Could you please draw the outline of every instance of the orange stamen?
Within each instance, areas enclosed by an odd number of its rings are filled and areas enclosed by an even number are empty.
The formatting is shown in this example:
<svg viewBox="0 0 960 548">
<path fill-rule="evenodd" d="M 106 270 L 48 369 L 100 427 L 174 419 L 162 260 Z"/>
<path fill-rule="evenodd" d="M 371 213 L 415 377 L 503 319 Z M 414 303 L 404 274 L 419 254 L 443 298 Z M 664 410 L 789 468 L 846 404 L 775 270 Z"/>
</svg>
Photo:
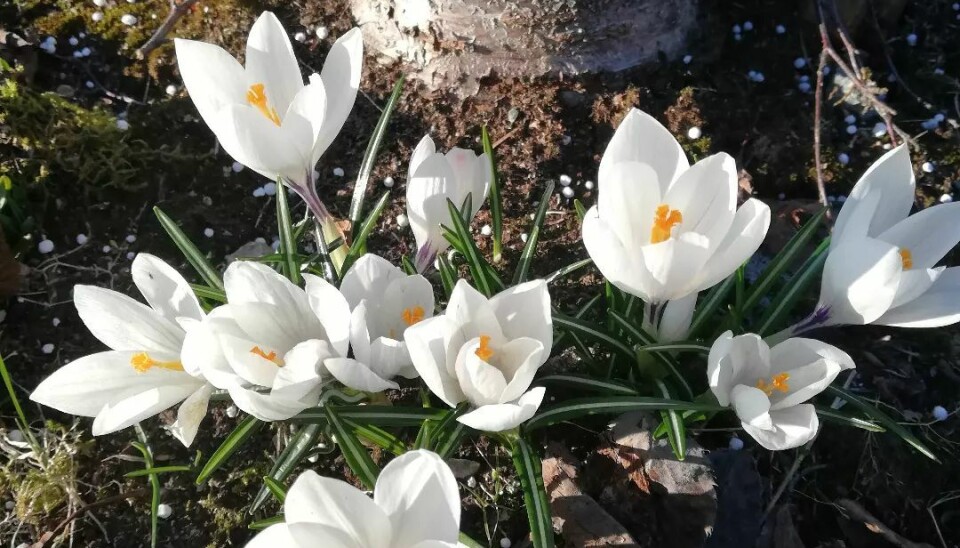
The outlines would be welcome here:
<svg viewBox="0 0 960 548">
<path fill-rule="evenodd" d="M 493 356 L 494 352 L 489 346 L 489 344 L 491 337 L 487 335 L 480 335 L 480 344 L 475 353 L 481 360 L 488 361 Z"/>
<path fill-rule="evenodd" d="M 403 309 L 401 316 L 405 324 L 409 327 L 423 320 L 424 316 L 424 308 L 418 306 Z"/>
<path fill-rule="evenodd" d="M 144 373 L 153 367 L 157 367 L 174 371 L 184 371 L 182 364 L 178 361 L 160 362 L 154 360 L 145 352 L 140 352 L 132 356 L 130 360 L 130 365 L 139 373 Z"/>
<path fill-rule="evenodd" d="M 912 254 L 910 250 L 906 248 L 902 248 L 898 251 L 901 257 L 903 269 L 906 270 L 913 268 L 913 263 Z"/>
<path fill-rule="evenodd" d="M 782 373 L 772 377 L 769 384 L 763 379 L 759 379 L 757 382 L 756 387 L 764 392 L 768 397 L 773 395 L 774 391 L 785 393 L 789 391 L 789 386 L 787 382 L 790 377 L 788 373 Z"/>
<path fill-rule="evenodd" d="M 281 121 L 277 111 L 273 108 L 269 107 L 264 84 L 262 83 L 257 83 L 250 86 L 245 97 L 248 103 L 255 107 L 267 118 L 277 126 L 281 126 Z"/>
<path fill-rule="evenodd" d="M 269 354 L 262 349 L 258 346 L 255 346 L 248 351 L 264 359 L 272 362 L 278 366 L 283 366 L 283 361 L 277 357 L 276 351 L 270 351 Z"/>
<path fill-rule="evenodd" d="M 650 244 L 654 244 L 668 240 L 671 236 L 672 228 L 678 224 L 682 223 L 683 219 L 681 212 L 678 210 L 673 210 L 666 204 L 661 204 L 656 211 L 654 223 L 651 232 Z"/>
</svg>

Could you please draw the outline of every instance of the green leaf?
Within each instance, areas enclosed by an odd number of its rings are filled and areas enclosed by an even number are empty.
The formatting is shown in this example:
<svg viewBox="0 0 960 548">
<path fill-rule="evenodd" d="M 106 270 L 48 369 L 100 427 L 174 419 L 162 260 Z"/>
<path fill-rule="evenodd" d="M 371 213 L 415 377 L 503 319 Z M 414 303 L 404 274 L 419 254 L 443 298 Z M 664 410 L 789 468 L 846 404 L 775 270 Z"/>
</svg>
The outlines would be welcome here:
<svg viewBox="0 0 960 548">
<path fill-rule="evenodd" d="M 501 191 L 498 178 L 496 157 L 493 149 L 488 131 L 487 126 L 483 125 L 481 129 L 481 134 L 484 153 L 486 154 L 490 163 L 491 175 L 489 203 L 489 207 L 491 212 L 493 236 L 493 260 L 496 264 L 501 261 L 502 239 L 502 204 Z"/>
<path fill-rule="evenodd" d="M 447 258 L 444 254 L 438 255 L 439 269 L 442 285 L 448 301 L 451 296 L 457 280 L 456 272 L 450 264 Z"/>
<path fill-rule="evenodd" d="M 194 470 L 191 466 L 183 465 L 170 465 L 172 466 L 153 467 L 134 471 L 124 474 L 124 478 L 133 478 L 157 474 L 187 472 Z"/>
<path fill-rule="evenodd" d="M 801 266 L 796 273 L 774 298 L 762 317 L 755 330 L 758 335 L 765 336 L 771 332 L 785 321 L 796 304 L 813 282 L 817 280 L 827 258 L 830 239 L 826 238 L 817 248 L 814 252 Z"/>
<path fill-rule="evenodd" d="M 150 544 L 151 548 L 156 548 L 158 532 L 158 511 L 160 502 L 161 486 L 158 475 L 152 472 L 149 476 L 149 480 L 151 487 L 151 531 Z M 130 443 L 133 447 L 140 451 L 143 457 L 146 470 L 154 467 L 154 461 L 152 452 L 149 447 L 147 438 L 145 433 L 137 422 L 135 430 L 140 441 Z"/>
<path fill-rule="evenodd" d="M 922 454 L 934 461 L 939 463 L 940 461 L 935 454 L 910 432 L 896 421 L 876 407 L 857 397 L 843 389 L 833 386 L 828 386 L 824 392 L 846 401 L 854 407 L 873 419 L 889 431 L 898 436 Z"/>
<path fill-rule="evenodd" d="M 220 275 L 199 250 L 187 237 L 176 223 L 157 206 L 152 209 L 162 226 L 185 257 L 205 282 L 208 286 L 224 291 L 224 286 Z"/>
<path fill-rule="evenodd" d="M 37 454 L 41 454 L 41 447 L 35 437 L 18 399 L 8 370 L 1 355 L 0 358 L 0 373 L 7 391 L 16 411 L 18 422 L 18 426 L 27 438 L 30 445 Z"/>
<path fill-rule="evenodd" d="M 362 211 L 364 198 L 379 148 L 384 137 L 390 118 L 402 92 L 405 76 L 401 75 L 394 85 L 393 90 L 374 129 L 362 160 L 354 190 L 349 213 L 352 227 L 356 227 Z"/>
<path fill-rule="evenodd" d="M 267 477 L 276 482 L 284 482 L 293 471 L 307 456 L 310 449 L 314 446 L 322 431 L 321 425 L 315 424 L 309 424 L 299 429 L 280 454 L 271 469 Z M 258 492 L 249 509 L 251 514 L 257 511 L 267 499 L 269 494 L 269 485 L 265 484 Z"/>
<path fill-rule="evenodd" d="M 190 284 L 190 287 L 198 298 L 204 298 L 225 304 L 227 301 L 225 292 L 221 289 L 217 289 L 206 285 Z"/>
<path fill-rule="evenodd" d="M 435 452 L 443 458 L 447 458 L 451 456 L 458 446 L 467 429 L 465 425 L 457 421 L 451 429 L 440 439 L 435 448 Z"/>
<path fill-rule="evenodd" d="M 463 545 L 467 548 L 487 548 L 487 546 L 482 544 L 470 537 L 466 534 L 461 532 L 459 535 L 459 543 Z"/>
<path fill-rule="evenodd" d="M 401 264 L 402 268 L 407 275 L 414 275 L 418 274 L 415 266 L 409 258 L 408 256 L 404 255 L 401 258 Z"/>
<path fill-rule="evenodd" d="M 524 502 L 531 531 L 530 535 L 531 543 L 534 548 L 549 548 L 554 546 L 554 540 L 550 507 L 543 481 L 541 469 L 541 459 L 524 439 L 518 437 L 511 442 L 511 455 L 514 463 L 514 467 L 520 480 L 524 496 Z"/>
<path fill-rule="evenodd" d="M 470 235 L 468 228 L 454 203 L 447 198 L 447 203 L 453 227 L 449 231 L 455 235 L 462 245 L 465 259 L 469 267 L 477 289 L 489 298 L 493 295 L 493 286 L 487 277 L 487 270 L 484 266 L 485 262 Z"/>
<path fill-rule="evenodd" d="M 285 522 L 284 521 L 284 516 L 280 515 L 254 521 L 248 525 L 248 529 L 255 530 L 260 530 L 265 529 L 273 525 Z"/>
<path fill-rule="evenodd" d="M 358 406 L 354 405 L 340 406 L 325 405 L 335 409 L 338 416 L 344 419 L 364 424 L 374 424 L 380 426 L 419 426 L 424 420 L 440 420 L 445 410 L 436 408 L 398 407 L 387 405 L 370 405 Z M 299 423 L 312 423 L 327 424 L 327 417 L 323 408 L 310 408 L 293 417 L 289 421 Z"/>
<path fill-rule="evenodd" d="M 554 184 L 551 180 L 547 185 L 541 198 L 539 206 L 534 217 L 527 241 L 520 258 L 518 266 L 513 279 L 513 285 L 519 285 L 527 280 L 531 263 L 536 249 L 539 237 L 545 217 L 554 188 Z"/>
<path fill-rule="evenodd" d="M 265 486 L 278 502 L 282 505 L 285 500 L 287 492 L 284 486 L 274 479 L 269 476 L 264 476 L 263 479 Z"/>
<path fill-rule="evenodd" d="M 610 395 L 635 396 L 639 394 L 634 388 L 619 382 L 578 375 L 565 374 L 543 376 L 535 381 L 536 384 L 558 385 L 570 387 L 578 391 L 597 392 Z"/>
<path fill-rule="evenodd" d="M 332 429 L 336 436 L 336 440 L 347 464 L 352 471 L 363 483 L 369 489 L 373 489 L 380 471 L 366 450 L 344 419 L 339 415 L 334 406 L 327 405 L 322 408 Z"/>
<path fill-rule="evenodd" d="M 386 190 L 381 196 L 374 207 L 363 222 L 360 230 L 357 234 L 341 268 L 342 272 L 346 273 L 353 264 L 364 252 L 367 239 L 375 227 L 387 203 L 390 196 L 390 192 Z"/>
<path fill-rule="evenodd" d="M 587 210 L 581 201 L 576 197 L 574 200 L 574 205 L 575 211 L 579 221 L 582 222 L 585 217 Z"/>
<path fill-rule="evenodd" d="M 356 433 L 361 438 L 380 447 L 385 450 L 397 456 L 405 453 L 407 449 L 403 442 L 392 434 L 374 425 L 364 424 L 354 421 L 347 420 L 346 422 Z"/>
<path fill-rule="evenodd" d="M 529 432 L 541 428 L 572 419 L 592 415 L 609 415 L 638 410 L 660 411 L 665 410 L 684 410 L 721 411 L 725 409 L 714 403 L 692 402 L 677 400 L 635 396 L 612 396 L 599 398 L 581 398 L 568 400 L 560 404 L 543 409 L 525 424 L 525 430 Z"/>
<path fill-rule="evenodd" d="M 637 355 L 632 356 L 635 360 L 640 353 L 650 353 L 653 357 L 664 369 L 672 375 L 681 390 L 683 397 L 692 400 L 694 396 L 691 388 L 679 370 L 679 366 L 666 351 L 675 350 L 680 347 L 690 347 L 701 352 L 709 352 L 709 348 L 698 345 L 668 343 L 670 344 L 657 343 L 653 338 L 616 311 L 611 309 L 608 313 L 618 326 L 624 330 L 628 336 L 639 343 L 634 349 Z"/>
<path fill-rule="evenodd" d="M 612 336 L 597 325 L 574 318 L 558 313 L 553 313 L 553 322 L 555 327 L 579 335 L 607 346 L 608 349 L 619 353 L 623 356 L 632 360 L 635 356 L 634 351 L 618 339 Z"/>
<path fill-rule="evenodd" d="M 682 461 L 685 459 L 686 447 L 686 438 L 685 425 L 679 412 L 675 410 L 664 410 L 660 412 L 663 422 L 666 426 L 667 433 L 669 442 L 677 460 Z M 664 398 L 673 399 L 672 392 L 663 381 L 659 379 L 655 381 L 658 388 Z"/>
<path fill-rule="evenodd" d="M 548 284 L 553 282 L 559 278 L 563 277 L 579 269 L 592 264 L 592 259 L 588 258 L 570 264 L 555 271 L 546 277 L 545 280 Z"/>
<path fill-rule="evenodd" d="M 765 296 L 780 279 L 781 274 L 799 257 L 808 242 L 815 236 L 828 209 L 824 208 L 810 219 L 771 261 L 764 271 L 753 285 L 747 295 L 740 310 L 744 317 Z"/>
<path fill-rule="evenodd" d="M 280 243 L 279 253 L 283 256 L 282 270 L 286 277 L 295 285 L 299 285 L 301 280 L 300 265 L 298 260 L 297 245 L 293 236 L 294 228 L 288 204 L 287 195 L 280 179 L 278 180 L 276 198 L 278 231 Z"/>
<path fill-rule="evenodd" d="M 198 486 L 204 482 L 218 469 L 241 447 L 248 441 L 250 437 L 260 430 L 265 423 L 260 421 L 251 415 L 242 420 L 232 432 L 227 437 L 210 457 L 200 472 L 195 482 Z"/>
<path fill-rule="evenodd" d="M 816 411 L 819 416 L 827 421 L 877 433 L 881 433 L 887 430 L 874 422 L 834 410 L 828 407 L 816 406 Z"/>
<path fill-rule="evenodd" d="M 596 295 L 588 300 L 576 313 L 573 317 L 575 319 L 582 320 L 590 310 L 594 307 L 601 301 L 602 297 L 601 295 Z M 562 347 L 566 337 L 570 336 L 570 332 L 566 331 L 561 331 L 558 336 L 554 338 L 552 349 L 554 351 Z"/>
<path fill-rule="evenodd" d="M 696 310 L 688 332 L 688 337 L 694 339 L 698 337 L 709 324 L 710 326 L 717 310 L 727 298 L 730 292 L 736 285 L 737 280 L 735 276 L 731 275 L 708 291 L 705 298 L 701 300 Z"/>
</svg>

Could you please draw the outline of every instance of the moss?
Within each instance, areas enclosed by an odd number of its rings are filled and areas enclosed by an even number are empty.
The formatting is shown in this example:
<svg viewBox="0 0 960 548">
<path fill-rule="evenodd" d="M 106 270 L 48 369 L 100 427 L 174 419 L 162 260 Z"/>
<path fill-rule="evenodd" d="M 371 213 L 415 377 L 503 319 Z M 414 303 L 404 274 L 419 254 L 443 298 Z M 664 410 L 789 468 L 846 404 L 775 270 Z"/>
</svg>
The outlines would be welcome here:
<svg viewBox="0 0 960 548">
<path fill-rule="evenodd" d="M 246 529 L 250 517 L 241 509 L 226 508 L 220 504 L 215 495 L 211 491 L 197 503 L 209 514 L 212 526 L 209 532 L 210 538 L 209 547 L 223 546 L 227 544 L 238 529 Z"/>
</svg>

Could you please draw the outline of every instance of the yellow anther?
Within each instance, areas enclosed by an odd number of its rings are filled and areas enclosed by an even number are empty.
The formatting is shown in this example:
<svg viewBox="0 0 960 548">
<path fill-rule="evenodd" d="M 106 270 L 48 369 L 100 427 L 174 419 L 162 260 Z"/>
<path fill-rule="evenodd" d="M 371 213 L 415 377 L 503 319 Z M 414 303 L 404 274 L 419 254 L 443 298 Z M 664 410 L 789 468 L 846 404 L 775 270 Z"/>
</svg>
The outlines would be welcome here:
<svg viewBox="0 0 960 548">
<path fill-rule="evenodd" d="M 279 116 L 274 108 L 269 107 L 264 84 L 262 83 L 257 83 L 250 86 L 247 92 L 246 97 L 248 103 L 255 107 L 267 118 L 277 126 L 281 126 L 281 121 Z"/>
<path fill-rule="evenodd" d="M 650 244 L 654 244 L 668 240 L 671 236 L 672 228 L 684 221 L 680 210 L 673 210 L 666 204 L 661 204 L 656 211 L 654 223 L 651 232 Z"/>
<path fill-rule="evenodd" d="M 910 250 L 906 248 L 900 248 L 899 252 L 902 262 L 902 266 L 904 270 L 908 270 L 913 268 L 913 263 L 912 254 Z"/>
<path fill-rule="evenodd" d="M 769 384 L 765 379 L 759 379 L 757 382 L 756 387 L 764 392 L 768 396 L 772 396 L 775 390 L 784 393 L 789 392 L 789 386 L 787 383 L 790 377 L 788 373 L 781 373 L 772 377 Z"/>
<path fill-rule="evenodd" d="M 267 353 L 262 349 L 258 346 L 255 346 L 248 351 L 268 361 L 272 362 L 278 366 L 283 366 L 283 360 L 277 357 L 276 351 L 271 351 Z"/>
<path fill-rule="evenodd" d="M 424 316 L 424 309 L 418 305 L 413 307 L 405 308 L 402 312 L 401 317 L 405 324 L 409 327 L 423 320 Z"/>
<path fill-rule="evenodd" d="M 487 335 L 480 335 L 480 344 L 475 353 L 481 360 L 488 361 L 493 356 L 494 352 L 489 346 L 490 341 L 491 337 Z"/>
<path fill-rule="evenodd" d="M 184 371 L 183 367 L 180 361 L 159 362 L 154 360 L 145 352 L 141 352 L 133 355 L 130 360 L 130 365 L 139 373 L 144 373 L 153 367 L 157 367 L 174 371 Z"/>
</svg>

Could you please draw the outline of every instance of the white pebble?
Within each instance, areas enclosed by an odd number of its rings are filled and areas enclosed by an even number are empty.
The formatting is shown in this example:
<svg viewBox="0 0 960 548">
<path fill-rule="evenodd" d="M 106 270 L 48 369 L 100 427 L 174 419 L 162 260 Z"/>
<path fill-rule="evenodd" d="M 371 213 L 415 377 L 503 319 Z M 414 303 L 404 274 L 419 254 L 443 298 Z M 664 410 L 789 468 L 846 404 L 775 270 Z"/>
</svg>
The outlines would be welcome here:
<svg viewBox="0 0 960 548">
<path fill-rule="evenodd" d="M 106 4 L 106 0 L 93 0 L 93 4 L 98 7 L 104 7 Z"/>
<path fill-rule="evenodd" d="M 127 131 L 129 128 L 129 123 L 125 120 L 121 119 L 117 119 L 116 126 L 119 130 L 123 131 Z"/>
<path fill-rule="evenodd" d="M 848 125 L 846 129 L 846 131 L 849 135 L 853 135 L 857 133 L 858 129 L 856 125 Z"/>
<path fill-rule="evenodd" d="M 573 197 L 574 197 L 575 192 L 574 192 L 573 188 L 572 188 L 568 186 L 564 186 L 561 192 L 564 197 L 569 199 Z"/>
<path fill-rule="evenodd" d="M 301 43 L 306 41 L 306 35 L 304 32 L 300 31 L 296 33 L 295 32 L 294 38 L 297 42 L 301 42 Z"/>
<path fill-rule="evenodd" d="M 934 117 L 933 119 L 937 121 L 939 123 L 944 121 L 945 119 L 945 115 L 941 113 L 937 113 Z"/>
<path fill-rule="evenodd" d="M 878 122 L 873 129 L 873 133 L 874 137 L 879 138 L 883 137 L 887 132 L 887 128 L 886 124 L 882 122 Z"/>
<path fill-rule="evenodd" d="M 845 153 L 841 152 L 842 153 L 839 153 L 837 158 L 839 163 L 842 165 L 848 165 L 850 160 L 849 155 Z"/>
<path fill-rule="evenodd" d="M 939 199 L 940 203 L 949 203 L 953 201 L 953 198 L 951 194 L 947 193 L 944 193 Z"/>
<path fill-rule="evenodd" d="M 38 251 L 42 254 L 46 254 L 51 253 L 54 249 L 54 244 L 50 239 L 45 239 L 38 243 Z"/>
<path fill-rule="evenodd" d="M 523 243 L 527 242 L 528 238 L 528 234 L 526 233 L 521 233 L 520 238 Z"/>
<path fill-rule="evenodd" d="M 683 57 L 683 63 L 685 64 L 689 64 L 692 62 L 693 58 L 693 56 L 689 54 L 688 54 Z"/>
<path fill-rule="evenodd" d="M 799 57 L 795 59 L 793 64 L 796 69 L 801 69 L 805 67 L 807 63 L 805 59 L 801 57 Z"/>
<path fill-rule="evenodd" d="M 52 325 L 55 327 L 59 326 L 61 322 L 61 321 L 58 317 L 54 317 L 52 320 Z"/>
<path fill-rule="evenodd" d="M 125 256 L 127 260 L 132 260 L 135 258 L 136 254 L 132 251 L 128 251 Z"/>
<path fill-rule="evenodd" d="M 265 238 L 261 237 L 257 237 L 254 241 L 258 243 L 265 244 L 266 244 L 266 242 Z"/>
<path fill-rule="evenodd" d="M 94 82 L 89 80 L 85 82 L 85 87 L 89 89 L 93 89 L 95 86 Z"/>
<path fill-rule="evenodd" d="M 409 225 L 409 221 L 406 215 L 404 214 L 399 214 L 396 218 L 397 225 L 402 228 L 407 226 Z"/>
<path fill-rule="evenodd" d="M 470 488 L 475 488 L 477 484 L 475 477 L 471 476 L 467 479 L 467 486 Z"/>
<path fill-rule="evenodd" d="M 565 174 L 561 174 L 559 178 L 559 183 L 563 186 L 565 187 L 570 185 L 572 181 L 571 177 Z"/>
<path fill-rule="evenodd" d="M 256 197 L 261 197 L 265 196 L 265 191 L 263 187 L 257 187 L 253 192 L 253 196 Z"/>
<path fill-rule="evenodd" d="M 157 517 L 164 519 L 170 518 L 173 512 L 171 505 L 162 503 L 157 506 Z"/>
<path fill-rule="evenodd" d="M 929 162 L 924 162 L 921 167 L 922 171 L 926 173 L 933 173 L 935 169 L 935 165 L 933 163 Z"/>
<path fill-rule="evenodd" d="M 492 228 L 490 225 L 486 224 L 481 227 L 481 234 L 484 236 L 490 236 L 492 233 Z"/>
<path fill-rule="evenodd" d="M 106 254 L 106 253 L 110 253 L 112 249 L 110 245 L 104 245 L 102 248 L 102 252 Z"/>
<path fill-rule="evenodd" d="M 917 42 L 918 38 L 916 34 L 910 33 L 912 34 L 907 35 L 906 38 L 907 43 L 911 46 L 915 46 Z"/>
<path fill-rule="evenodd" d="M 204 236 L 210 238 L 214 236 L 214 231 L 213 229 L 208 227 L 204 229 Z"/>
<path fill-rule="evenodd" d="M 593 181 L 587 180 L 584 184 L 584 186 L 587 190 L 591 190 L 594 188 L 594 184 Z"/>
<path fill-rule="evenodd" d="M 85 48 L 82 48 L 81 53 L 84 57 L 86 57 L 90 56 L 92 52 L 91 48 L 87 47 L 83 47 Z"/>
<path fill-rule="evenodd" d="M 91 18 L 94 22 L 98 22 L 103 19 L 104 15 L 102 12 L 96 11 L 98 12 L 94 12 L 91 16 Z"/>
<path fill-rule="evenodd" d="M 333 169 L 333 175 L 337 177 L 343 177 L 345 174 L 344 170 L 340 167 L 337 167 Z"/>
<path fill-rule="evenodd" d="M 798 88 L 801 92 L 806 93 L 810 92 L 811 88 L 811 86 L 809 82 L 805 81 L 801 81 L 798 85 Z"/>
<path fill-rule="evenodd" d="M 136 24 L 138 20 L 137 17 L 131 14 L 124 14 L 121 18 L 121 22 L 126 25 L 131 26 Z"/>
<path fill-rule="evenodd" d="M 44 354 L 49 354 L 53 353 L 55 349 L 55 345 L 51 343 L 48 343 L 43 345 L 41 349 Z"/>
<path fill-rule="evenodd" d="M 948 411 L 943 407 L 938 405 L 933 408 L 932 413 L 935 420 L 940 421 L 946 420 L 948 417 Z"/>
<path fill-rule="evenodd" d="M 81 52 L 79 51 L 74 51 L 73 53 L 73 57 L 76 58 L 80 58 L 83 56 Z"/>
<path fill-rule="evenodd" d="M 744 442 L 738 437 L 731 437 L 729 443 L 729 448 L 735 451 L 741 450 L 744 446 Z"/>
<path fill-rule="evenodd" d="M 70 37 L 68 41 L 71 46 L 77 46 L 79 42 L 79 40 L 75 37 Z"/>
<path fill-rule="evenodd" d="M 128 234 L 125 239 L 127 243 L 134 243 L 137 239 L 136 235 L 132 234 Z"/>
<path fill-rule="evenodd" d="M 563 135 L 562 139 L 562 143 L 564 146 L 569 145 L 572 141 L 572 137 L 569 135 Z"/>
<path fill-rule="evenodd" d="M 383 179 L 383 183 L 384 187 L 388 188 L 392 188 L 394 186 L 395 182 L 393 178 L 389 176 Z"/>
<path fill-rule="evenodd" d="M 227 407 L 225 412 L 228 417 L 231 418 L 236 418 L 238 414 L 238 409 L 235 405 L 231 405 Z"/>
<path fill-rule="evenodd" d="M 781 24 L 777 24 L 775 28 L 775 33 L 783 35 L 786 31 L 786 27 Z"/>
<path fill-rule="evenodd" d="M 933 72 L 934 72 L 935 75 L 941 76 L 945 74 L 945 70 L 944 69 L 940 67 L 936 67 Z"/>
<path fill-rule="evenodd" d="M 844 119 L 845 123 L 849 125 L 850 124 L 855 124 L 857 120 L 856 116 L 852 114 L 848 114 Z"/>
<path fill-rule="evenodd" d="M 315 31 L 315 33 L 318 38 L 322 40 L 326 38 L 329 34 L 329 29 L 325 26 L 318 26 Z"/>
<path fill-rule="evenodd" d="M 167 86 L 166 85 L 165 91 L 168 96 L 174 96 L 177 92 L 177 88 L 175 85 L 171 84 Z"/>
<path fill-rule="evenodd" d="M 8 433 L 8 437 L 11 441 L 18 442 L 23 442 L 25 441 L 23 433 L 18 429 L 13 429 Z"/>
<path fill-rule="evenodd" d="M 742 29 L 740 25 L 739 24 L 735 24 L 732 28 L 732 32 L 735 34 L 738 34 L 742 32 Z"/>
<path fill-rule="evenodd" d="M 688 129 L 687 135 L 689 139 L 694 140 L 701 138 L 702 134 L 702 130 L 698 127 L 695 126 Z"/>
<path fill-rule="evenodd" d="M 243 164 L 240 164 L 242 163 L 234 161 L 231 167 L 231 168 L 233 172 L 237 173 L 241 172 L 244 168 Z"/>
<path fill-rule="evenodd" d="M 270 196 L 275 196 L 277 193 L 277 184 L 271 181 L 267 183 L 262 187 L 265 195 Z"/>
<path fill-rule="evenodd" d="M 513 545 L 512 544 L 511 540 L 505 537 L 501 539 L 499 543 L 501 547 L 502 548 L 509 548 Z"/>
<path fill-rule="evenodd" d="M 785 193 L 779 193 L 778 195 L 778 199 L 781 200 L 785 200 L 786 196 Z"/>
<path fill-rule="evenodd" d="M 11 500 L 6 502 L 5 505 L 6 510 L 13 510 L 15 507 L 15 502 Z M 24 543 L 25 545 L 29 547 L 31 545 Z"/>
<path fill-rule="evenodd" d="M 953 3 L 952 5 L 952 9 L 955 11 L 960 11 L 960 3 Z"/>
<path fill-rule="evenodd" d="M 938 128 L 940 124 L 935 118 L 931 118 L 931 119 L 923 121 L 921 125 L 924 130 L 930 131 L 934 130 Z"/>
<path fill-rule="evenodd" d="M 744 22 L 743 27 L 744 31 L 752 31 L 754 27 L 752 21 L 747 20 L 749 21 Z"/>
</svg>

